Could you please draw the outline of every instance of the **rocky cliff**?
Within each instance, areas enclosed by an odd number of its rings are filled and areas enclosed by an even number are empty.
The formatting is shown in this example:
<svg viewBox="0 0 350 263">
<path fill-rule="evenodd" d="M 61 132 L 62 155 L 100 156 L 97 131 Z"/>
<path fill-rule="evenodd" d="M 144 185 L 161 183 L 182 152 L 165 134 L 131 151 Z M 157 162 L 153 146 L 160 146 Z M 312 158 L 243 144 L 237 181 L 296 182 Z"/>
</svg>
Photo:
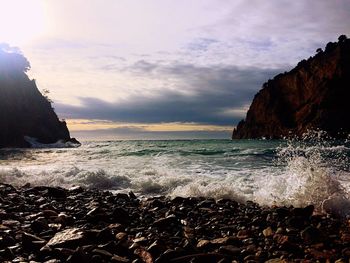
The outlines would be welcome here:
<svg viewBox="0 0 350 263">
<path fill-rule="evenodd" d="M 277 75 L 271 80 L 263 84 L 263 88 L 256 94 L 252 103 L 247 113 L 246 119 L 241 121 L 233 132 L 232 139 L 251 138 L 279 138 L 293 136 L 300 136 L 307 131 L 317 129 L 326 131 L 329 135 L 339 138 L 346 137 L 350 132 L 350 40 L 346 36 L 342 35 L 336 43 L 329 42 L 324 51 L 318 49 L 316 55 L 307 60 L 303 60 L 293 69 L 289 72 Z"/>
<path fill-rule="evenodd" d="M 42 95 L 39 91 L 34 80 L 30 80 L 25 72 L 31 67 L 25 57 L 16 50 L 6 45 L 0 45 L 0 148 L 5 147 L 29 147 L 29 143 L 25 140 L 25 136 L 37 138 L 39 143 L 53 143 L 59 140 L 70 141 L 70 135 L 65 122 L 59 120 L 47 98 Z"/>
</svg>

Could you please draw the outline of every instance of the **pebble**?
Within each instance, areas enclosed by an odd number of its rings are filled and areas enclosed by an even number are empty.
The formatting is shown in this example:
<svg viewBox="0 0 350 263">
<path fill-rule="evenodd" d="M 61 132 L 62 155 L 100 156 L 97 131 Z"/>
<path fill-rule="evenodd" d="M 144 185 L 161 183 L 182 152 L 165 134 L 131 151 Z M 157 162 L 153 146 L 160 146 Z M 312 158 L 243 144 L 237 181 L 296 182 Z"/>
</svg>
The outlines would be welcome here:
<svg viewBox="0 0 350 263">
<path fill-rule="evenodd" d="M 0 262 L 45 262 L 49 263 L 70 262 L 109 262 L 124 263 L 153 262 L 157 263 L 174 262 L 264 262 L 271 263 L 294 262 L 350 262 L 350 221 L 328 214 L 315 214 L 315 209 L 312 205 L 305 207 L 262 207 L 253 202 L 241 203 L 228 199 L 217 200 L 199 197 L 176 197 L 172 199 L 162 196 L 140 199 L 133 192 L 113 194 L 109 192 L 85 189 L 77 185 L 68 190 L 62 188 L 41 186 L 33 187 L 29 185 L 19 188 L 0 183 Z"/>
</svg>

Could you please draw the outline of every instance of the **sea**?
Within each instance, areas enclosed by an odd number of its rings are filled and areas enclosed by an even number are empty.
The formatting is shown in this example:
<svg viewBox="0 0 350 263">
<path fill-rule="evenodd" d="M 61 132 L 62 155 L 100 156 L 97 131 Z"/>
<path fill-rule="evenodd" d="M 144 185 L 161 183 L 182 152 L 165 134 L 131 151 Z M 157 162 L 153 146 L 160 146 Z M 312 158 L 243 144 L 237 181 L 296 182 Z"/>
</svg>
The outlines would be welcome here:
<svg viewBox="0 0 350 263">
<path fill-rule="evenodd" d="M 350 190 L 350 140 L 325 140 L 316 134 L 304 140 L 231 140 L 227 139 L 217 140 L 133 140 L 83 141 L 80 147 L 61 143 L 46 145 L 33 142 L 33 149 L 0 149 L 0 182 L 13 184 L 20 187 L 28 183 L 32 185 L 58 186 L 66 188 L 79 185 L 88 188 L 106 190 L 116 192 L 133 192 L 141 198 L 145 197 L 163 195 L 171 197 L 180 196 L 201 196 L 218 199 L 223 198 L 232 198 L 241 202 L 250 200 L 265 205 L 305 206 L 313 203 L 318 210 L 322 210 L 325 201 L 336 207 L 340 211 L 350 210 L 349 194 Z"/>
</svg>

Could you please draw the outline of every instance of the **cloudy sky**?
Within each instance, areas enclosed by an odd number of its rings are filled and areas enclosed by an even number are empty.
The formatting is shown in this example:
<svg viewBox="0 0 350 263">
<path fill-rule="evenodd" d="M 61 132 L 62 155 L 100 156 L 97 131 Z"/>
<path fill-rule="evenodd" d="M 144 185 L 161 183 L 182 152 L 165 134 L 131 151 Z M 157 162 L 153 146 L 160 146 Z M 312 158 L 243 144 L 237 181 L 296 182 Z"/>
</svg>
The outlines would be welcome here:
<svg viewBox="0 0 350 263">
<path fill-rule="evenodd" d="M 33 66 L 29 76 L 36 79 L 39 89 L 49 89 L 56 111 L 60 118 L 66 119 L 73 136 L 88 138 L 113 138 L 117 139 L 132 138 L 229 138 L 233 127 L 244 117 L 254 95 L 268 79 L 279 73 L 292 69 L 299 60 L 314 55 L 317 48 L 323 47 L 330 41 L 336 41 L 340 34 L 350 35 L 350 0 L 342 0 L 188 0 L 0 0 L 0 41 L 20 48 Z"/>
</svg>

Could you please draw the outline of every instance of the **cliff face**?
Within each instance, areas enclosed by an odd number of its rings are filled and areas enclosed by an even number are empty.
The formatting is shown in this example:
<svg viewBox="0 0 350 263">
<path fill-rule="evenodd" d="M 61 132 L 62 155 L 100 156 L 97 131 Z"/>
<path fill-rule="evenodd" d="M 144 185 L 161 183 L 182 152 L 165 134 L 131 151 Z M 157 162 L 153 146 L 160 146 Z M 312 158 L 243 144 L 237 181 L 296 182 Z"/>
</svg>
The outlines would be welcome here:
<svg viewBox="0 0 350 263">
<path fill-rule="evenodd" d="M 328 134 L 334 137 L 344 137 L 350 133 L 350 47 L 350 40 L 344 36 L 339 38 L 339 42 L 335 43 L 328 43 L 324 52 L 320 49 L 314 57 L 302 61 L 293 69 L 289 72 L 277 75 L 271 80 L 264 84 L 262 89 L 256 94 L 252 103 L 247 113 L 246 119 L 241 121 L 233 132 L 232 139 L 251 138 L 281 138 L 287 136 L 300 136 L 310 129 L 320 129 L 328 132 Z"/>
<path fill-rule="evenodd" d="M 59 140 L 70 141 L 70 135 L 65 122 L 60 121 L 51 106 L 51 104 L 38 90 L 34 80 L 30 80 L 26 74 L 30 66 L 27 60 L 20 54 L 13 52 L 8 46 L 6 50 L 0 45 L 0 148 L 5 147 L 26 147 L 31 146 L 25 141 L 24 136 L 34 137 L 38 139 L 38 142 L 45 143 L 53 143 Z"/>
</svg>

